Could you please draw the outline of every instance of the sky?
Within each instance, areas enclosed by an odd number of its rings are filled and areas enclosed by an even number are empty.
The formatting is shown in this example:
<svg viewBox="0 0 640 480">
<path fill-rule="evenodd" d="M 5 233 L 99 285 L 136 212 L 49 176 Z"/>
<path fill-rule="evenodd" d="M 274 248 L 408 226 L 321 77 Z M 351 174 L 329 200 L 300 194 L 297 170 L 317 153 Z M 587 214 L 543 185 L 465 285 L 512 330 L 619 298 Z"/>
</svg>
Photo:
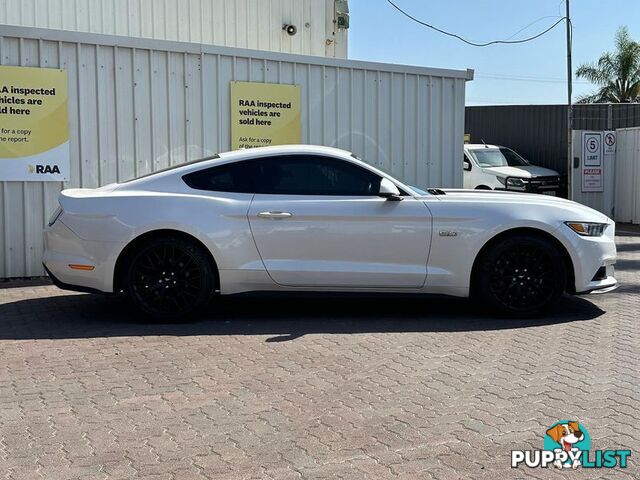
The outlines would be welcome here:
<svg viewBox="0 0 640 480">
<path fill-rule="evenodd" d="M 475 69 L 475 79 L 467 84 L 467 105 L 532 104 L 549 104 L 566 103 L 567 96 L 566 77 L 566 30 L 563 22 L 542 37 L 524 44 L 473 47 L 417 24 L 402 15 L 384 0 L 350 0 L 349 58 L 353 59 L 446 68 Z M 565 0 L 393 0 L 397 5 L 418 19 L 477 42 L 511 38 L 519 39 L 531 36 L 544 30 L 565 14 Z M 613 51 L 614 34 L 621 25 L 628 26 L 633 38 L 640 41 L 640 0 L 571 0 L 571 16 L 573 27 L 573 72 L 582 63 L 595 61 L 604 51 Z M 581 95 L 593 91 L 595 87 L 584 80 L 574 78 L 574 100 Z"/>
</svg>

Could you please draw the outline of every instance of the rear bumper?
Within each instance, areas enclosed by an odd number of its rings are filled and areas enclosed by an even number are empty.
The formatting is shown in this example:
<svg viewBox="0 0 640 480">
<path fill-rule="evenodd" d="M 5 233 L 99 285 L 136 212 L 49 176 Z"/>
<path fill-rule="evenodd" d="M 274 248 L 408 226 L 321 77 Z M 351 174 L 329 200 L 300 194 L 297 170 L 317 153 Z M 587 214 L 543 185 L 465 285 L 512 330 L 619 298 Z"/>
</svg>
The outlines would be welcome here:
<svg viewBox="0 0 640 480">
<path fill-rule="evenodd" d="M 65 290 L 81 292 L 88 293 L 94 293 L 105 294 L 106 292 L 101 291 L 94 288 L 78 285 L 74 285 L 63 282 L 52 273 L 43 262 L 43 266 L 47 274 L 51 279 L 53 281 L 54 285 L 61 289 Z"/>
<path fill-rule="evenodd" d="M 122 246 L 115 242 L 88 241 L 80 238 L 68 227 L 64 223 L 62 219 L 58 219 L 53 225 L 45 228 L 45 251 L 42 262 L 45 269 L 55 284 L 64 289 L 79 291 L 109 293 L 113 291 L 113 277 L 115 261 Z M 73 269 L 70 265 L 84 265 L 93 266 L 92 270 Z"/>
</svg>

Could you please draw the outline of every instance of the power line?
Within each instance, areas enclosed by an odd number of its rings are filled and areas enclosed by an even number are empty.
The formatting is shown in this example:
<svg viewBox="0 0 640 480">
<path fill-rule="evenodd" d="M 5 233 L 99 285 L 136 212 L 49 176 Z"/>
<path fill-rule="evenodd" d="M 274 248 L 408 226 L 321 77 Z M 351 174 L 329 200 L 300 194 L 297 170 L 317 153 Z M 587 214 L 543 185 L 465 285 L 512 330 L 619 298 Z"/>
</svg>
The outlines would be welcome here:
<svg viewBox="0 0 640 480">
<path fill-rule="evenodd" d="M 524 27 L 519 30 L 505 40 L 510 40 L 515 37 L 519 34 L 535 24 L 541 21 L 549 18 L 553 18 L 556 19 L 563 18 L 559 15 L 552 15 L 548 16 L 544 16 L 537 19 L 528 24 Z"/>
<path fill-rule="evenodd" d="M 532 76 L 516 75 L 493 73 L 476 72 L 474 77 L 501 80 L 529 82 L 552 83 L 566 84 L 566 79 L 555 77 L 538 77 Z M 581 84 L 590 85 L 592 82 L 584 81 L 574 81 L 574 83 Z"/>
<path fill-rule="evenodd" d="M 388 3 L 405 16 L 415 22 L 445 35 L 455 38 L 469 45 L 479 47 L 483 47 L 496 44 L 519 44 L 531 41 L 540 37 L 550 31 L 563 21 L 567 18 L 563 16 L 547 29 L 533 36 L 524 39 L 516 40 L 496 40 L 484 43 L 477 43 L 466 39 L 458 35 L 441 29 L 418 19 L 402 9 L 391 0 L 387 0 Z"/>
</svg>

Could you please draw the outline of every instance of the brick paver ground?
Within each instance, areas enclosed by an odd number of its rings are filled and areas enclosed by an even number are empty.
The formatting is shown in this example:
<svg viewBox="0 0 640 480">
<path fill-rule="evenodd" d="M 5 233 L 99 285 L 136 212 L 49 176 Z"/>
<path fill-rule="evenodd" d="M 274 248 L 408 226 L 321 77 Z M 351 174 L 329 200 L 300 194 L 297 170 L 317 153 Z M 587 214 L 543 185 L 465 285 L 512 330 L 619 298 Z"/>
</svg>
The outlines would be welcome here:
<svg viewBox="0 0 640 480">
<path fill-rule="evenodd" d="M 640 236 L 620 235 L 618 277 L 624 285 L 613 294 L 564 299 L 557 313 L 544 319 L 521 321 L 498 320 L 478 314 L 466 301 L 387 297 L 345 298 L 238 297 L 221 301 L 203 321 L 186 325 L 149 325 L 138 322 L 125 305 L 106 297 L 65 292 L 49 285 L 5 284 L 0 293 L 0 478 L 90 479 L 375 478 L 639 478 L 640 444 Z M 509 467 L 511 449 L 541 449 L 545 429 L 559 419 L 577 419 L 589 429 L 594 449 L 629 448 L 633 452 L 628 470 L 557 472 Z"/>
</svg>

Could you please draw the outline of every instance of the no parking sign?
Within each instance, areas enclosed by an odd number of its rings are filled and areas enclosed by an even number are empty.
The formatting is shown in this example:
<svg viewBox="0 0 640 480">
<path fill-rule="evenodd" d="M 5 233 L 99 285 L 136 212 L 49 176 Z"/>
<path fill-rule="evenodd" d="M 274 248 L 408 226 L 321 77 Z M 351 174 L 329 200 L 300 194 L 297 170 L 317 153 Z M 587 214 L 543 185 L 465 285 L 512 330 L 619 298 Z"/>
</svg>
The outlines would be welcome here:
<svg viewBox="0 0 640 480">
<path fill-rule="evenodd" d="M 611 154 L 615 154 L 616 148 L 616 131 L 604 131 L 604 154 L 606 155 Z"/>
</svg>

